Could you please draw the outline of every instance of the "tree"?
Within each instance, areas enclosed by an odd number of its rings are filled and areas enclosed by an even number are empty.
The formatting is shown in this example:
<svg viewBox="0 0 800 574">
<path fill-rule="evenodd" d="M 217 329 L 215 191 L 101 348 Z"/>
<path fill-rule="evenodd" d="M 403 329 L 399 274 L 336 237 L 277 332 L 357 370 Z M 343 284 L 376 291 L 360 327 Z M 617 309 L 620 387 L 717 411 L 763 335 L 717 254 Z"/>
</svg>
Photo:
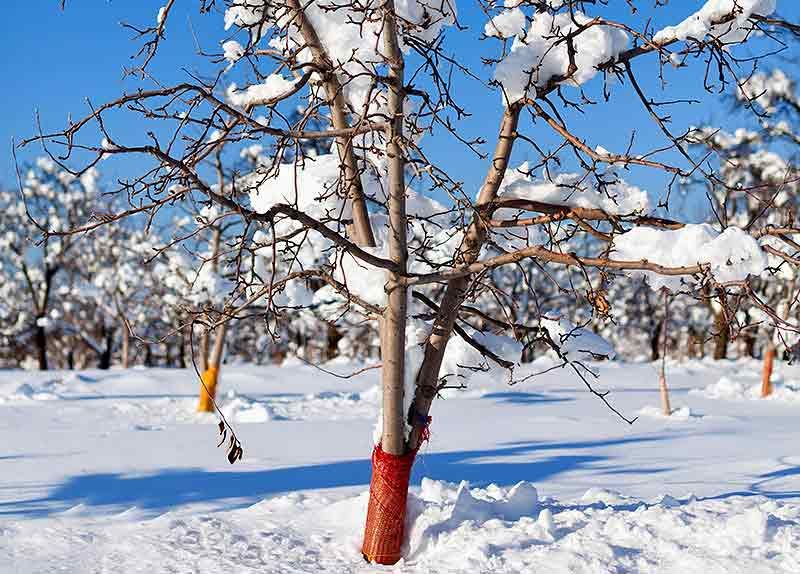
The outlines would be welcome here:
<svg viewBox="0 0 800 574">
<path fill-rule="evenodd" d="M 794 255 L 758 243 L 764 237 L 791 237 L 797 226 L 687 224 L 666 216 L 675 182 L 698 177 L 727 192 L 732 187 L 691 150 L 691 130 L 673 133 L 660 109 L 679 103 L 666 83 L 663 101 L 646 94 L 670 64 L 692 81 L 701 76 L 708 91 L 742 85 L 741 70 L 754 59 L 737 57 L 738 43 L 749 42 L 766 57 L 789 25 L 776 17 L 772 0 L 711 0 L 681 23 L 653 34 L 646 16 L 638 12 L 620 22 L 606 6 L 578 0 L 480 5 L 491 17 L 483 36 L 500 42 L 484 60 L 493 66 L 492 78 L 448 52 L 445 35 L 464 33 L 451 0 L 350 2 L 226 0 L 225 27 L 231 34 L 216 57 L 250 83 L 244 88 L 191 79 L 175 85 L 148 87 L 99 106 L 58 134 L 38 137 L 48 145 L 75 147 L 76 136 L 104 138 L 104 145 L 81 145 L 95 160 L 132 154 L 148 156 L 153 163 L 137 177 L 116 187 L 117 194 L 136 199 L 112 220 L 136 213 L 156 212 L 181 200 L 219 210 L 215 221 L 237 220 L 244 229 L 226 249 L 224 268 L 232 283 L 227 300 L 207 329 L 215 329 L 257 307 L 270 320 L 338 300 L 343 315 L 354 313 L 379 324 L 383 393 L 363 551 L 368 560 L 390 564 L 399 560 L 410 471 L 417 451 L 427 438 L 432 404 L 442 389 L 463 384 L 471 371 L 498 366 L 512 374 L 526 344 L 546 345 L 609 406 L 606 395 L 594 389 L 584 358 L 612 355 L 609 345 L 582 325 L 575 326 L 561 309 L 540 308 L 520 324 L 498 292 L 496 269 L 532 260 L 543 275 L 556 266 L 572 269 L 571 293 L 601 314 L 608 307 L 607 284 L 643 277 L 653 290 L 692 291 L 716 300 L 724 317 L 754 293 L 750 280 L 767 272 L 766 254 L 775 251 L 795 264 Z M 632 131 L 625 152 L 615 154 L 572 131 L 582 114 L 626 94 L 650 116 L 663 141 L 637 141 L 635 126 L 618 126 Z M 472 82 L 503 108 L 493 152 L 483 154 L 484 137 L 464 136 L 463 82 Z M 205 163 L 222 146 L 244 146 L 259 142 L 270 160 L 219 185 Z M 474 201 L 458 175 L 458 166 L 437 158 L 435 145 L 463 145 L 486 163 L 486 175 Z M 122 107 L 159 123 L 158 133 L 117 135 L 103 119 Z M 164 39 L 176 3 L 169 0 L 152 27 L 145 29 L 141 77 Z M 648 171 L 663 174 L 665 191 L 658 203 L 626 178 Z M 334 139 L 330 153 L 310 153 L 304 142 Z M 537 160 L 512 168 L 512 152 L 521 146 Z M 496 294 L 498 314 L 490 314 L 475 305 Z M 243 452 L 234 434 L 229 458 L 233 463 Z M 73 230 L 77 234 L 105 224 L 89 221 Z M 308 129 L 312 119 L 322 121 L 324 129 Z M 300 99 L 302 112 L 287 121 Z M 448 197 L 446 204 L 433 200 L 432 194 Z"/>
<path fill-rule="evenodd" d="M 63 311 L 54 306 L 54 299 L 69 292 L 70 286 L 62 285 L 66 291 L 59 292 L 59 281 L 63 276 L 78 273 L 86 265 L 88 257 L 80 247 L 82 243 L 79 235 L 64 232 L 73 229 L 94 214 L 98 192 L 98 172 L 92 168 L 83 170 L 79 177 L 61 168 L 48 158 L 40 158 L 20 182 L 19 195 L 9 191 L 0 191 L 0 267 L 6 280 L 0 288 L 4 300 L 16 306 L 6 313 L 3 331 L 5 337 L 32 340 L 36 350 L 36 359 L 39 369 L 47 370 L 49 366 L 48 351 L 48 334 L 54 322 L 62 316 Z"/>
</svg>

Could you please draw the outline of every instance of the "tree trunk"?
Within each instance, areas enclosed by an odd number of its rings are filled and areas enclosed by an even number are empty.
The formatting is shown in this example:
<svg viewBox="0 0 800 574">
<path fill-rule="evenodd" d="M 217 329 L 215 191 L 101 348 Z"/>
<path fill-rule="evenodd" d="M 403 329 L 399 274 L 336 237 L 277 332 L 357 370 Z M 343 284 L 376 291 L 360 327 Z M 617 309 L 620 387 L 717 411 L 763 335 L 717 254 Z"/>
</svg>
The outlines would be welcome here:
<svg viewBox="0 0 800 574">
<path fill-rule="evenodd" d="M 334 324 L 328 322 L 327 327 L 326 356 L 326 360 L 331 360 L 335 358 L 339 355 L 338 344 L 343 337 L 342 333 L 337 328 Z"/>
<path fill-rule="evenodd" d="M 181 329 L 178 336 L 178 364 L 179 368 L 183 369 L 187 368 L 186 353 L 186 341 L 185 330 Z"/>
<path fill-rule="evenodd" d="M 664 322 L 663 321 L 658 321 L 650 337 L 651 357 L 651 361 L 655 362 L 661 357 L 660 346 L 661 348 L 662 334 L 664 327 Z"/>
<path fill-rule="evenodd" d="M 724 317 L 724 315 L 721 311 L 715 315 L 715 328 L 716 332 L 715 337 L 715 344 L 713 356 L 714 360 L 726 359 L 730 335 L 729 327 Z"/>
<path fill-rule="evenodd" d="M 772 394 L 772 390 L 771 377 L 772 375 L 776 350 L 774 343 L 770 342 L 770 343 L 764 354 L 764 360 L 762 374 L 761 397 L 765 398 Z"/>
<path fill-rule="evenodd" d="M 121 350 L 121 367 L 125 369 L 129 368 L 129 358 L 130 336 L 129 328 L 127 324 L 123 320 L 122 326 L 122 330 L 121 337 L 122 335 Z"/>
<path fill-rule="evenodd" d="M 107 370 L 110 368 L 113 351 L 113 330 L 103 326 L 101 333 L 103 337 L 105 345 L 99 356 L 98 364 L 98 368 L 102 370 Z"/>
<path fill-rule="evenodd" d="M 405 431 L 404 388 L 405 376 L 405 337 L 406 333 L 408 289 L 401 279 L 407 268 L 407 228 L 405 185 L 405 163 L 403 142 L 404 62 L 398 43 L 393 0 L 385 0 L 384 5 L 384 50 L 387 55 L 389 84 L 388 105 L 391 121 L 387 130 L 389 234 L 388 238 L 389 256 L 396 266 L 396 270 L 389 273 L 387 305 L 381 322 L 382 388 L 383 392 L 382 433 L 380 443 L 373 452 L 373 467 L 362 554 L 368 561 L 383 564 L 395 564 L 400 558 L 403 539 L 407 495 L 411 469 L 416 452 L 415 448 L 407 451 Z"/>
<path fill-rule="evenodd" d="M 398 417 L 397 409 L 403 402 L 404 337 L 406 289 L 392 275 L 388 286 L 389 299 L 383 322 L 381 339 L 383 368 L 383 432 L 381 443 L 373 452 L 373 467 L 366 527 L 362 552 L 367 560 L 391 565 L 399 560 L 410 472 L 417 450 L 426 437 L 430 408 L 438 389 L 438 378 L 444 352 L 457 317 L 458 310 L 465 298 L 470 279 L 467 275 L 449 281 L 425 348 L 423 362 L 416 377 L 415 394 L 407 412 Z M 390 112 L 393 118 L 390 141 L 389 157 L 396 160 L 390 163 L 390 257 L 405 264 L 405 227 L 394 222 L 404 213 L 404 190 L 399 149 L 395 147 L 402 125 L 402 100 L 391 99 L 402 93 L 402 59 L 396 44 L 394 16 L 385 18 L 386 36 L 395 38 L 394 45 L 385 46 L 385 53 L 390 54 Z M 511 104 L 504 114 L 499 139 L 491 165 L 477 202 L 478 210 L 466 233 L 455 258 L 457 264 L 470 264 L 477 260 L 486 235 L 483 218 L 489 214 L 506 170 L 516 134 L 520 104 Z M 397 440 L 405 435 L 403 415 L 412 427 L 408 441 Z M 386 0 L 385 14 L 393 14 L 393 2 Z"/>
<path fill-rule="evenodd" d="M 666 416 L 670 416 L 672 412 L 670 402 L 669 393 L 664 373 L 662 372 L 659 377 L 659 385 L 662 409 L 662 413 Z"/>
<path fill-rule="evenodd" d="M 209 359 L 210 337 L 207 329 L 203 328 L 200 341 L 199 350 L 199 365 L 201 372 L 205 372 L 209 367 Z"/>
<path fill-rule="evenodd" d="M 662 407 L 662 411 L 665 416 L 670 416 L 672 412 L 666 378 L 666 362 L 668 343 L 668 327 L 669 317 L 668 313 L 669 297 L 669 292 L 665 289 L 663 290 L 664 302 L 664 315 L 662 320 L 661 335 L 662 342 L 661 369 L 659 379 L 659 385 Z"/>
<path fill-rule="evenodd" d="M 47 341 L 45 326 L 38 324 L 43 317 L 37 317 L 37 321 L 35 329 L 35 341 L 37 352 L 39 370 L 48 370 Z"/>
</svg>

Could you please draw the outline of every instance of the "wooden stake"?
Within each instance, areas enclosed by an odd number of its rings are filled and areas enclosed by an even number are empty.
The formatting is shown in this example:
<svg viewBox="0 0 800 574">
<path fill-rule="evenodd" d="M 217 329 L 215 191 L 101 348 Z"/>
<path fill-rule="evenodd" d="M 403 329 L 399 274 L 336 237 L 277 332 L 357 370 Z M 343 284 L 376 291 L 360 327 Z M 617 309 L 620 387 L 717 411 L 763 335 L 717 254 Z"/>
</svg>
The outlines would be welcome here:
<svg viewBox="0 0 800 574">
<path fill-rule="evenodd" d="M 772 392 L 771 376 L 773 371 L 774 361 L 776 353 L 776 349 L 774 344 L 771 342 L 765 353 L 762 374 L 762 378 L 761 397 L 764 398 L 768 397 Z"/>
</svg>

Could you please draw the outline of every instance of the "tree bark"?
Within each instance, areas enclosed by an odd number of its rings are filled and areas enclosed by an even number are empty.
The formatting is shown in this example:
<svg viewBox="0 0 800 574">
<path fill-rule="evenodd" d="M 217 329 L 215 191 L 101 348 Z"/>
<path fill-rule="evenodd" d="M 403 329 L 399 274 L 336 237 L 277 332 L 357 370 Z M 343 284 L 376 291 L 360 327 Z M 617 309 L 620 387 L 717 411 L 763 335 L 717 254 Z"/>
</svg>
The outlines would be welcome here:
<svg viewBox="0 0 800 574">
<path fill-rule="evenodd" d="M 403 133 L 404 77 L 404 61 L 397 42 L 396 26 L 393 0 L 386 0 L 385 5 L 384 49 L 389 56 L 389 81 L 388 108 L 391 118 L 387 132 L 389 233 L 388 237 L 389 257 L 397 266 L 399 273 L 389 273 L 388 301 L 383 320 L 382 352 L 383 426 L 381 444 L 384 452 L 395 455 L 403 455 L 406 449 L 404 400 L 405 359 L 405 336 L 407 316 L 407 288 L 402 284 L 401 275 L 405 273 L 407 265 L 407 244 L 405 182 L 404 174 L 405 168 L 404 150 L 402 146 Z"/>
<path fill-rule="evenodd" d="M 715 344 L 713 356 L 714 360 L 726 359 L 730 335 L 729 327 L 724 317 L 724 313 L 720 312 L 716 313 L 714 322 L 716 331 L 715 338 Z"/>
<path fill-rule="evenodd" d="M 104 324 L 101 329 L 101 335 L 104 341 L 104 346 L 99 356 L 98 364 L 98 368 L 102 370 L 107 370 L 110 368 L 113 351 L 113 345 L 114 341 L 113 334 L 113 330 L 108 328 Z"/>
<path fill-rule="evenodd" d="M 128 326 L 123 319 L 122 323 L 121 338 L 122 336 L 121 347 L 121 367 L 125 369 L 129 368 L 130 340 L 130 332 Z"/>
<path fill-rule="evenodd" d="M 199 348 L 199 364 L 201 372 L 203 372 L 207 370 L 209 366 L 209 359 L 210 337 L 208 331 L 204 328 L 201 336 Z"/>
<path fill-rule="evenodd" d="M 660 345 L 661 347 L 662 332 L 664 328 L 664 324 L 662 319 L 662 321 L 657 322 L 656 326 L 652 332 L 650 337 L 651 357 L 651 361 L 657 361 L 661 356 Z"/>
<path fill-rule="evenodd" d="M 47 341 L 47 337 L 45 327 L 39 324 L 39 320 L 44 318 L 42 317 L 37 317 L 35 331 L 35 342 L 37 351 L 38 365 L 40 370 L 48 370 Z"/>
</svg>

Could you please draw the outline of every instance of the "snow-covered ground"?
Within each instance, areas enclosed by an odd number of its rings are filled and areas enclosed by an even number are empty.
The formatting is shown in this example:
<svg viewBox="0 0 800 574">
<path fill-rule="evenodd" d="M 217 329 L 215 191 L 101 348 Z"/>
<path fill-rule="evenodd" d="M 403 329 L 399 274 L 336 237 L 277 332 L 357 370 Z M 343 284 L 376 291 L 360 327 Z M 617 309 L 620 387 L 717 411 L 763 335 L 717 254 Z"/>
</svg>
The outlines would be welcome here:
<svg viewBox="0 0 800 574">
<path fill-rule="evenodd" d="M 569 372 L 561 369 L 512 387 L 490 375 L 476 376 L 467 392 L 455 392 L 434 404 L 432 436 L 414 466 L 406 559 L 394 568 L 403 572 L 650 572 L 667 573 L 800 572 L 800 368 L 776 365 L 776 398 L 757 400 L 749 389 L 758 384 L 760 363 L 746 360 L 668 364 L 674 416 L 659 415 L 656 367 L 649 364 L 598 363 L 598 388 L 612 389 L 611 402 L 625 414 L 640 417 L 631 427 L 615 416 Z M 221 380 L 222 406 L 244 445 L 244 459 L 231 467 L 217 444 L 216 416 L 195 414 L 196 381 L 192 372 L 162 369 L 35 373 L 0 371 L 0 572 L 215 572 L 371 572 L 382 569 L 365 564 L 358 553 L 370 473 L 371 437 L 379 402 L 375 369 L 344 381 L 303 365 L 276 367 L 223 367 Z M 336 363 L 326 367 L 343 373 L 356 367 Z"/>
</svg>

